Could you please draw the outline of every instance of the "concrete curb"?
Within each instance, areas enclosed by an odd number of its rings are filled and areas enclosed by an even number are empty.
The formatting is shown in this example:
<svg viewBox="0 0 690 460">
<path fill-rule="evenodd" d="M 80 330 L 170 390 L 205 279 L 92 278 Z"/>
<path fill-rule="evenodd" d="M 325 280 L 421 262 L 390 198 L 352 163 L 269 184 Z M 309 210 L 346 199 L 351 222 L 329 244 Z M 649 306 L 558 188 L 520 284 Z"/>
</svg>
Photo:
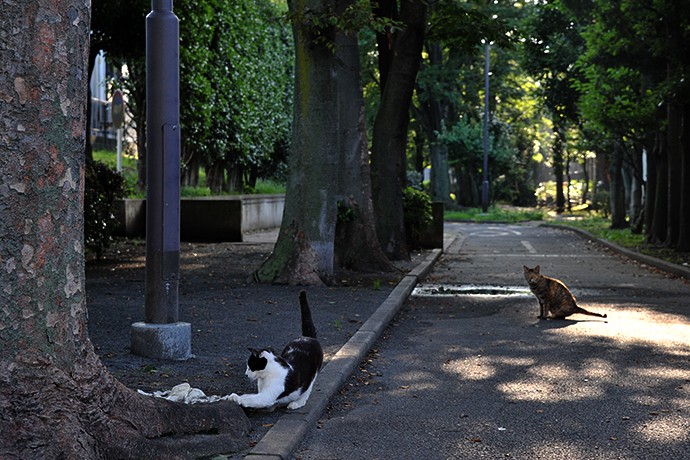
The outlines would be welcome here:
<svg viewBox="0 0 690 460">
<path fill-rule="evenodd" d="M 592 234 L 584 230 L 573 227 L 555 224 L 544 223 L 540 226 L 563 230 L 567 230 L 577 234 L 582 237 L 596 242 L 608 248 L 629 258 L 664 271 L 690 280 L 690 268 L 680 265 L 671 263 L 624 248 L 614 243 L 596 237 Z"/>
<path fill-rule="evenodd" d="M 333 357 L 319 374 L 313 391 L 306 405 L 298 410 L 287 412 L 277 422 L 261 439 L 245 458 L 251 460 L 289 460 L 311 428 L 315 425 L 327 406 L 331 398 L 342 386 L 393 318 L 419 281 L 427 275 L 443 252 L 441 249 L 434 249 L 426 259 L 409 272 L 397 285 L 386 299 L 363 325 Z"/>
</svg>

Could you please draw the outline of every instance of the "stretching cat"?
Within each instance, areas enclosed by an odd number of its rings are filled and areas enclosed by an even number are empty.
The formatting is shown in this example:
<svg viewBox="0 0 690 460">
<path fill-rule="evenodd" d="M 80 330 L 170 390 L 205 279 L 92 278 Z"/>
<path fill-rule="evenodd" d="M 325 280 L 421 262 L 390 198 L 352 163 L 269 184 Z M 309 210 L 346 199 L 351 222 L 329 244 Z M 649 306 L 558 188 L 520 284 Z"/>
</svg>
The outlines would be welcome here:
<svg viewBox="0 0 690 460">
<path fill-rule="evenodd" d="M 537 318 L 544 319 L 549 318 L 562 319 L 575 313 L 606 318 L 607 314 L 600 314 L 588 311 L 578 306 L 575 298 L 568 288 L 561 281 L 540 274 L 540 267 L 538 264 L 533 270 L 523 265 L 525 278 L 531 291 L 537 297 L 540 307 L 540 314 Z"/>
<path fill-rule="evenodd" d="M 270 348 L 259 349 L 249 348 L 250 354 L 247 363 L 246 375 L 251 380 L 257 382 L 258 393 L 241 395 L 231 394 L 229 398 L 244 407 L 253 408 L 271 408 L 277 405 L 287 405 L 288 409 L 296 409 L 304 406 L 313 388 L 314 382 L 323 362 L 323 352 L 320 344 L 316 337 L 316 329 L 312 320 L 305 291 L 301 291 L 299 296 L 301 312 L 302 336 L 291 341 L 284 348 L 280 356 L 276 356 Z"/>
</svg>

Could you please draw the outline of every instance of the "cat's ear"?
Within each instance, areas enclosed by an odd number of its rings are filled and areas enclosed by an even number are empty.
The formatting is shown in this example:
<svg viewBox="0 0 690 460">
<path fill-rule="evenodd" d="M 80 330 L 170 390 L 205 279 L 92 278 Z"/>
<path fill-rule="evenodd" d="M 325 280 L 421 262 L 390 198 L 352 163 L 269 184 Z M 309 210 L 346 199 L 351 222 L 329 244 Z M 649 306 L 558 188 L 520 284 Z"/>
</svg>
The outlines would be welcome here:
<svg viewBox="0 0 690 460">
<path fill-rule="evenodd" d="M 258 356 L 260 354 L 261 350 L 255 349 L 257 348 L 249 347 L 248 348 L 249 352 L 253 355 L 257 355 Z"/>
<path fill-rule="evenodd" d="M 537 273 L 541 272 L 540 271 L 540 265 L 537 265 L 534 270 Z"/>
<path fill-rule="evenodd" d="M 525 265 L 523 265 L 523 267 L 524 271 L 528 271 L 530 269 Z"/>
</svg>

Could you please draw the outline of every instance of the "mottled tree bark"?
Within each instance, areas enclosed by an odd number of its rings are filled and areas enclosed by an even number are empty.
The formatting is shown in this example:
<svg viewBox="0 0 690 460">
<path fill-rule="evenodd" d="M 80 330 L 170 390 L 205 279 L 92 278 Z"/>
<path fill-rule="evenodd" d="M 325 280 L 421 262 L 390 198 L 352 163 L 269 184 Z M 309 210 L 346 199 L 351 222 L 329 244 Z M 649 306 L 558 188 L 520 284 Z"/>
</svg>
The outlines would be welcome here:
<svg viewBox="0 0 690 460">
<path fill-rule="evenodd" d="M 421 60 L 421 54 L 425 34 L 427 2 L 420 0 L 401 1 L 400 10 L 400 20 L 403 24 L 402 29 L 395 33 L 393 39 L 393 54 L 387 79 L 384 85 L 380 106 L 374 123 L 371 160 L 372 188 L 378 236 L 385 254 L 392 260 L 403 260 L 409 258 L 403 218 L 403 190 L 406 184 L 406 153 L 410 105 L 414 87 Z"/>
<path fill-rule="evenodd" d="M 295 77 L 292 152 L 289 159 L 289 172 L 284 213 L 278 239 L 272 254 L 255 273 L 256 281 L 302 285 L 330 284 L 333 278 L 335 229 L 337 213 L 337 194 L 339 159 L 338 138 L 338 111 L 337 64 L 334 52 L 329 46 L 334 43 L 336 28 L 332 26 L 321 27 L 310 22 L 309 15 L 324 15 L 335 10 L 336 1 L 289 1 L 290 13 L 293 19 L 293 31 L 295 43 Z"/>
<path fill-rule="evenodd" d="M 87 321 L 84 276 L 83 223 L 84 158 L 89 18 L 89 0 L 35 0 L 3 3 L 0 13 L 0 66 L 0 118 L 4 122 L 0 142 L 0 348 L 0 458 L 179 458 L 196 454 L 205 455 L 244 448 L 248 422 L 240 408 L 232 403 L 192 407 L 143 396 L 122 386 L 100 362 L 87 335 Z"/>
<path fill-rule="evenodd" d="M 340 32 L 336 36 L 335 49 L 338 66 L 338 106 L 340 131 L 339 152 L 340 158 L 338 204 L 339 208 L 335 239 L 335 260 L 338 265 L 350 269 L 361 271 L 391 271 L 395 269 L 382 250 L 376 232 L 371 189 L 371 181 L 364 101 L 360 76 L 359 52 L 356 33 Z M 339 0 L 339 12 L 352 4 L 354 0 Z"/>
</svg>

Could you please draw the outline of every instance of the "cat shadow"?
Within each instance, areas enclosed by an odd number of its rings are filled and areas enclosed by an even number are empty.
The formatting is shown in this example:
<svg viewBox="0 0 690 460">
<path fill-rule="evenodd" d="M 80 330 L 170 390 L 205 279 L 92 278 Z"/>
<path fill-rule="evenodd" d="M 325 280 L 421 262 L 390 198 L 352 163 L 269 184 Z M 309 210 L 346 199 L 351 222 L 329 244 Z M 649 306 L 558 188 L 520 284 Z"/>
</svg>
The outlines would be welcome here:
<svg viewBox="0 0 690 460">
<path fill-rule="evenodd" d="M 580 323 L 587 323 L 591 322 L 596 323 L 608 323 L 608 320 L 604 319 L 578 319 L 566 318 L 564 319 L 538 319 L 534 325 L 541 328 L 546 329 L 559 329 L 574 325 Z"/>
</svg>

